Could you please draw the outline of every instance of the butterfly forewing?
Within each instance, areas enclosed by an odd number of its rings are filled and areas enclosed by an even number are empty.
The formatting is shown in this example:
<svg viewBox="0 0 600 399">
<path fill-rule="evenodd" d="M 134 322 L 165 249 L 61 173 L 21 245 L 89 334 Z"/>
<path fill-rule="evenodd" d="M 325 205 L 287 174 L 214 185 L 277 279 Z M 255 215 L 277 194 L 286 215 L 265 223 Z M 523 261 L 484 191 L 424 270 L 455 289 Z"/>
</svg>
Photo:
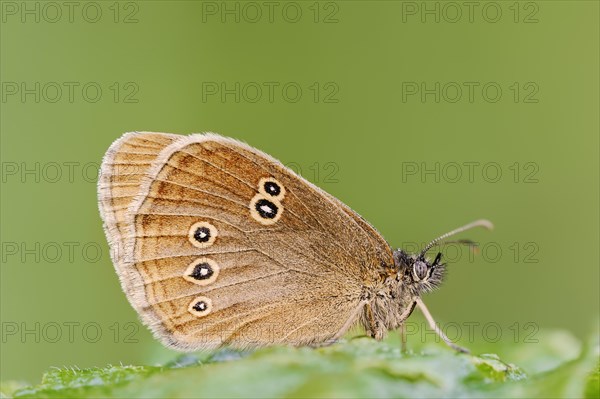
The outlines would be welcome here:
<svg viewBox="0 0 600 399">
<path fill-rule="evenodd" d="M 134 199 L 129 198 L 124 217 L 112 217 L 111 196 L 130 195 L 135 189 L 131 188 L 124 194 L 101 184 L 103 214 L 107 225 L 121 223 L 124 227 L 107 229 L 109 241 L 122 240 L 126 250 L 120 273 L 129 299 L 158 337 L 165 343 L 180 349 L 191 350 L 229 344 L 240 347 L 257 346 L 279 343 L 304 344 L 319 343 L 338 337 L 355 321 L 364 303 L 364 287 L 379 277 L 380 264 L 393 264 L 391 250 L 379 234 L 350 209 L 297 175 L 269 156 L 240 142 L 211 134 L 184 137 L 170 135 L 160 142 L 162 149 L 140 147 L 148 143 L 135 139 L 121 144 L 125 159 L 151 162 L 141 179 L 133 182 L 138 185 Z M 121 157 L 118 147 L 109 162 Z M 154 159 L 143 159 L 146 152 L 154 153 Z"/>
</svg>

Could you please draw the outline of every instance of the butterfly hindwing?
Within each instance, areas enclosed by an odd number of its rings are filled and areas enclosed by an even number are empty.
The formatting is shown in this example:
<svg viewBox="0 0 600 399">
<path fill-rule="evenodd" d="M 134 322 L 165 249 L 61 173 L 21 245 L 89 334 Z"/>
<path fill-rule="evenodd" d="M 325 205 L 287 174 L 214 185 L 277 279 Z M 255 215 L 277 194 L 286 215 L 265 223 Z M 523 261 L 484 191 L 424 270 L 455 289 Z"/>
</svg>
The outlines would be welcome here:
<svg viewBox="0 0 600 399">
<path fill-rule="evenodd" d="M 144 132 L 126 133 L 112 144 L 104 156 L 98 182 L 99 209 L 104 222 L 104 227 L 111 250 L 111 257 L 120 276 L 128 271 L 122 269 L 125 243 L 125 238 L 129 233 L 130 226 L 127 218 L 129 214 L 129 208 L 139 191 L 142 180 L 146 175 L 153 162 L 164 148 L 183 136 L 168 134 Z M 123 284 L 128 283 L 128 279 L 120 278 Z"/>
</svg>

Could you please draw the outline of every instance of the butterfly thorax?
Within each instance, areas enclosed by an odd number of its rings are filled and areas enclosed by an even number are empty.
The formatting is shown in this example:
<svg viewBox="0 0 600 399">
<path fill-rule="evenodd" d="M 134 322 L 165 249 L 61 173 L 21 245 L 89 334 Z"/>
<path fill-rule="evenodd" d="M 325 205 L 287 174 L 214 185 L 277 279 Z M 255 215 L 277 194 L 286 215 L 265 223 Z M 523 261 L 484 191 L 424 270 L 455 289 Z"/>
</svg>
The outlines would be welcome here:
<svg viewBox="0 0 600 399">
<path fill-rule="evenodd" d="M 423 293 L 428 292 L 438 287 L 443 280 L 445 265 L 440 263 L 441 255 L 437 256 L 433 262 L 421 255 L 410 255 L 399 249 L 394 252 L 394 273 L 382 276 L 382 283 L 373 294 L 362 315 L 361 321 L 368 334 L 377 339 L 382 339 L 388 331 L 400 327 L 412 312 L 415 306 L 415 299 Z"/>
</svg>

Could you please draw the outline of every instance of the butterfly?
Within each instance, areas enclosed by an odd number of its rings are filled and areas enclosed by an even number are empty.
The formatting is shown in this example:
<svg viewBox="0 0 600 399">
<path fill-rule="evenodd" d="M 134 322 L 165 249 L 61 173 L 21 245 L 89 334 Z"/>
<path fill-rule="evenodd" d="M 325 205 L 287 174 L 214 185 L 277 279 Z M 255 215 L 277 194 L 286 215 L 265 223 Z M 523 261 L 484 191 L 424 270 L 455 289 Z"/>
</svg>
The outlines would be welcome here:
<svg viewBox="0 0 600 399">
<path fill-rule="evenodd" d="M 355 325 L 362 325 L 368 335 L 382 340 L 388 331 L 401 327 L 417 306 L 421 309 L 432 328 L 454 349 L 466 351 L 451 342 L 439 328 L 421 299 L 421 295 L 438 287 L 442 281 L 445 269 L 440 253 L 432 260 L 426 257 L 427 252 L 447 237 L 474 227 L 493 227 L 488 220 L 479 220 L 443 235 L 429 244 L 419 254 L 409 254 L 400 249 L 393 250 L 377 230 L 347 206 L 268 155 L 240 141 L 210 133 L 185 136 L 164 133 L 132 132 L 124 135 L 112 144 L 103 158 L 98 185 L 99 207 L 115 268 L 126 296 L 145 324 L 164 345 L 183 351 L 214 348 L 226 345 L 243 348 L 280 344 L 319 345 L 334 342 Z"/>
</svg>

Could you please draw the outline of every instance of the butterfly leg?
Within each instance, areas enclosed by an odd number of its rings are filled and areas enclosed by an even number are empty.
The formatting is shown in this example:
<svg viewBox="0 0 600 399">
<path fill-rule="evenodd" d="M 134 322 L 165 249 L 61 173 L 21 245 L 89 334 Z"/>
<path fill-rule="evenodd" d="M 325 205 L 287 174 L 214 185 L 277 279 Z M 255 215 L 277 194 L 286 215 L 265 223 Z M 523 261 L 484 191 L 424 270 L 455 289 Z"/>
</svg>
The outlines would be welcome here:
<svg viewBox="0 0 600 399">
<path fill-rule="evenodd" d="M 385 329 L 382 329 L 378 320 L 376 320 L 374 316 L 373 311 L 371 304 L 367 303 L 366 305 L 366 312 L 367 316 L 368 328 L 367 334 L 371 337 L 377 340 L 382 340 L 385 334 Z"/>
<path fill-rule="evenodd" d="M 463 353 L 471 353 L 467 349 L 459 346 L 453 343 L 443 332 L 439 327 L 435 321 L 427 308 L 420 298 L 416 298 L 415 301 L 421 311 L 425 317 L 431 329 L 433 329 L 442 339 L 447 345 L 456 350 Z"/>
<path fill-rule="evenodd" d="M 405 325 L 403 322 L 400 326 L 401 349 L 402 354 L 407 352 L 407 341 Z"/>
<path fill-rule="evenodd" d="M 401 342 L 401 350 L 403 353 L 407 351 L 407 346 L 406 348 L 407 341 L 405 324 L 404 323 L 412 313 L 413 312 L 416 305 L 416 301 L 415 301 L 411 303 L 411 305 L 400 315 L 399 319 L 399 323 Z"/>
</svg>

